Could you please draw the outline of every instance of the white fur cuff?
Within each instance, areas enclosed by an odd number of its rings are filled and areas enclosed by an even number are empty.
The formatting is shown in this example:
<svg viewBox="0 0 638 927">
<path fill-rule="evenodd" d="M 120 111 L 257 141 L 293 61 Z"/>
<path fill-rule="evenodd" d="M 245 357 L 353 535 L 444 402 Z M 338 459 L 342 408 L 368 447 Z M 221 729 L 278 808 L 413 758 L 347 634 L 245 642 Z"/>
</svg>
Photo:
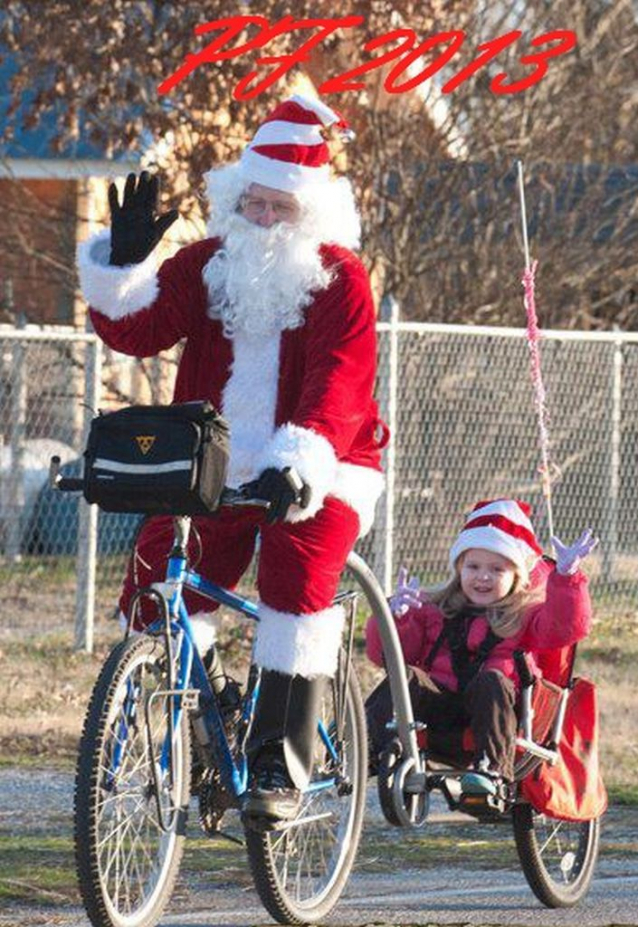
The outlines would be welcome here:
<svg viewBox="0 0 638 927">
<path fill-rule="evenodd" d="M 363 466 L 345 463 L 338 463 L 335 484 L 330 494 L 350 506 L 358 515 L 360 524 L 359 537 L 365 536 L 371 528 L 374 521 L 376 504 L 385 487 L 385 479 L 383 473 L 372 468 Z"/>
<path fill-rule="evenodd" d="M 79 245 L 77 253 L 77 262 L 80 286 L 84 297 L 88 304 L 111 319 L 116 320 L 132 314 L 152 304 L 156 299 L 159 288 L 157 277 L 157 264 L 155 254 L 151 253 L 143 262 L 122 267 L 109 265 L 110 243 L 110 230 L 103 230 Z"/>
<path fill-rule="evenodd" d="M 255 639 L 254 662 L 262 668 L 292 675 L 298 674 L 309 679 L 320 675 L 333 677 L 336 671 L 345 615 L 342 606 L 333 606 L 319 612 L 302 615 L 280 612 L 259 603 L 259 621 Z"/>
<path fill-rule="evenodd" d="M 281 469 L 293 466 L 310 489 L 310 501 L 308 506 L 302 509 L 297 506 L 291 506 L 286 520 L 291 522 L 306 520 L 313 517 L 321 508 L 328 493 L 332 491 L 336 480 L 337 460 L 334 449 L 328 440 L 312 430 L 289 423 L 279 427 L 257 460 L 257 473 L 271 467 Z"/>
</svg>

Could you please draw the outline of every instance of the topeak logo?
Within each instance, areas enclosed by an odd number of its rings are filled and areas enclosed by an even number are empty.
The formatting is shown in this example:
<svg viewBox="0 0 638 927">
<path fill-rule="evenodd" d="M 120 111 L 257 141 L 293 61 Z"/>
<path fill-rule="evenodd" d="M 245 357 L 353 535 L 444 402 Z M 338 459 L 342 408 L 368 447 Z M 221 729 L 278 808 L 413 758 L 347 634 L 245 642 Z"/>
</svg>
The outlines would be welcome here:
<svg viewBox="0 0 638 927">
<path fill-rule="evenodd" d="M 135 439 L 142 454 L 145 455 L 149 452 L 155 442 L 156 438 L 154 435 L 138 435 Z"/>
</svg>

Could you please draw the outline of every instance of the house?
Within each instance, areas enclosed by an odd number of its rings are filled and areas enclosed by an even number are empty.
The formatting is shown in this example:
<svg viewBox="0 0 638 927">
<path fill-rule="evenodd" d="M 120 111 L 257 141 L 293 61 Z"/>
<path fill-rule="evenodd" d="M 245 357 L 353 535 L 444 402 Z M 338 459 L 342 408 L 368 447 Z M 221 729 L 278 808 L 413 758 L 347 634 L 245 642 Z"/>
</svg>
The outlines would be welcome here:
<svg viewBox="0 0 638 927">
<path fill-rule="evenodd" d="M 0 230 L 0 322 L 12 322 L 22 314 L 29 323 L 63 325 L 84 328 L 84 310 L 75 293 L 74 258 L 77 242 L 87 236 L 104 213 L 105 179 L 125 175 L 139 166 L 139 155 L 111 156 L 87 140 L 80 124 L 76 140 L 60 151 L 54 147 L 54 127 L 64 103 L 60 99 L 36 127 L 22 128 L 22 115 L 32 91 L 27 90 L 17 111 L 9 116 L 10 81 L 18 66 L 14 56 L 6 54 L 0 62 L 0 208 L 3 219 Z"/>
<path fill-rule="evenodd" d="M 86 308 L 76 290 L 75 255 L 77 242 L 89 236 L 106 214 L 106 180 L 139 169 L 139 156 L 113 157 L 86 140 L 81 124 L 75 141 L 59 151 L 54 147 L 54 127 L 64 103 L 59 100 L 35 127 L 22 128 L 22 116 L 32 91 L 27 90 L 16 113 L 9 114 L 10 81 L 18 66 L 16 58 L 0 52 L 0 272 L 0 553 L 14 559 L 33 546 L 31 518 L 46 477 L 51 453 L 57 453 L 65 462 L 77 457 L 83 442 L 85 411 L 83 406 L 85 345 L 58 340 L 42 340 L 42 330 L 56 329 L 55 336 L 86 327 Z M 118 390 L 122 381 L 130 380 L 131 360 L 109 358 L 105 380 L 115 379 Z M 16 339 L 15 325 L 24 330 L 24 338 Z M 107 390 L 99 402 L 110 399 Z"/>
</svg>

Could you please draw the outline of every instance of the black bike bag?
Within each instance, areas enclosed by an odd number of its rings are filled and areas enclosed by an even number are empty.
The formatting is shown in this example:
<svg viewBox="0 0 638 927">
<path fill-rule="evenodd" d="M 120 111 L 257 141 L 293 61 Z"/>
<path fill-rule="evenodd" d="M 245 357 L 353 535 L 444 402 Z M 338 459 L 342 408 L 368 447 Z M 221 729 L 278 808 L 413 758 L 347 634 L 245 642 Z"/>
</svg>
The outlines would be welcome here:
<svg viewBox="0 0 638 927">
<path fill-rule="evenodd" d="M 197 401 L 167 406 L 134 406 L 113 412 L 100 413 L 92 422 L 84 458 L 84 496 L 88 502 L 98 504 L 104 511 L 179 515 L 202 514 L 216 510 L 226 478 L 229 454 L 229 427 L 209 401 Z"/>
</svg>

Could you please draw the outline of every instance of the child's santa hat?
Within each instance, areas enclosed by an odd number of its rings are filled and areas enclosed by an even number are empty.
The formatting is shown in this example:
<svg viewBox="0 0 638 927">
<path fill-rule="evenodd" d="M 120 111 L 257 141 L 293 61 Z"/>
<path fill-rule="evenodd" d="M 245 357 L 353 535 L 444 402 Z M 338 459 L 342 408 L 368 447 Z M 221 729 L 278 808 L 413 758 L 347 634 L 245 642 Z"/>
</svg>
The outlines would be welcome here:
<svg viewBox="0 0 638 927">
<path fill-rule="evenodd" d="M 330 154 L 324 135 L 326 129 L 335 126 L 347 137 L 352 135 L 341 115 L 320 101 L 299 95 L 294 95 L 277 106 L 261 126 L 242 154 L 240 161 L 240 168 L 247 184 L 254 183 L 295 194 L 307 186 L 325 183 L 330 179 Z"/>
<path fill-rule="evenodd" d="M 460 555 L 468 550 L 479 548 L 497 553 L 507 558 L 516 565 L 524 581 L 528 580 L 530 572 L 542 554 L 542 549 L 537 540 L 530 518 L 531 508 L 527 503 L 510 499 L 499 499 L 478 502 L 465 520 L 465 525 L 450 550 L 450 564 L 453 570 Z"/>
</svg>

